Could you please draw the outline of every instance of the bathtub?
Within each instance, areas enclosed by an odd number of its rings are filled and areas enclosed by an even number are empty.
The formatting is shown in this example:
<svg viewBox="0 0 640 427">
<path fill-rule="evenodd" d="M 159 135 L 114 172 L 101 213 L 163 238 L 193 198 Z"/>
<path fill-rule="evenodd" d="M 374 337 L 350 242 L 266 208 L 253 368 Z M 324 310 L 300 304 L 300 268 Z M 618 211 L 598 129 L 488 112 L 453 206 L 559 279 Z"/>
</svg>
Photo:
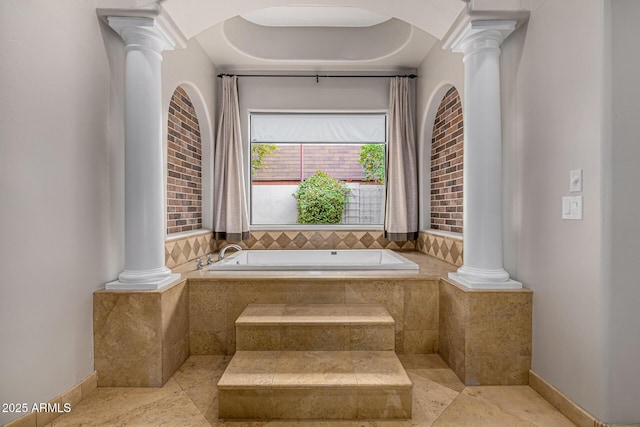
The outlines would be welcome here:
<svg viewBox="0 0 640 427">
<path fill-rule="evenodd" d="M 366 250 L 243 250 L 226 256 L 224 260 L 215 262 L 209 266 L 209 270 L 236 270 L 240 271 L 253 270 L 382 270 L 416 270 L 420 267 L 415 263 L 388 249 L 368 249 Z"/>
</svg>

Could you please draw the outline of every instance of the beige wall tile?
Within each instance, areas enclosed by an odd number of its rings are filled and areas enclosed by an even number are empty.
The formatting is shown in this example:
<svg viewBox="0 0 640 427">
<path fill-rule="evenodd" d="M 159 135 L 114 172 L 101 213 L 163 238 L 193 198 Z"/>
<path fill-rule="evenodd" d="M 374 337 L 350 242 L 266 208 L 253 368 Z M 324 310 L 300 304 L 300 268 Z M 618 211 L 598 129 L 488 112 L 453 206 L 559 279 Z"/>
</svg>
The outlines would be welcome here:
<svg viewBox="0 0 640 427">
<path fill-rule="evenodd" d="M 96 357 L 142 357 L 160 354 L 161 347 L 160 343 L 161 335 L 160 326 L 161 322 L 160 313 L 160 293 L 102 293 L 96 292 L 94 296 L 94 348 Z"/>
<path fill-rule="evenodd" d="M 295 351 L 344 351 L 349 349 L 350 341 L 350 331 L 349 327 L 345 325 L 331 326 L 324 325 L 316 326 L 292 326 L 283 327 L 282 346 L 285 349 Z"/>
<path fill-rule="evenodd" d="M 355 326 L 353 325 L 349 327 L 349 338 L 348 349 L 352 351 L 365 351 L 367 350 L 376 351 L 395 350 L 395 329 L 394 325 L 373 326 Z"/>
<path fill-rule="evenodd" d="M 357 418 L 362 419 L 407 419 L 411 418 L 412 410 L 412 396 L 410 390 L 379 389 L 373 390 L 358 390 L 357 395 Z"/>
<path fill-rule="evenodd" d="M 404 284 L 390 280 L 384 281 L 373 280 L 371 281 L 358 281 L 345 284 L 345 303 L 350 304 L 375 303 L 383 305 L 389 312 L 396 322 L 396 331 L 403 330 L 404 292 Z"/>
<path fill-rule="evenodd" d="M 186 360 L 189 355 L 189 322 L 188 289 L 186 280 L 181 283 L 177 284 L 161 294 L 162 338 L 162 359 L 163 383 L 167 381 L 179 366 Z"/>
<path fill-rule="evenodd" d="M 227 325 L 227 301 L 228 303 L 227 290 L 228 287 L 226 283 L 213 283 L 189 282 L 188 289 L 189 327 L 190 331 L 226 331 L 231 325 Z"/>
<path fill-rule="evenodd" d="M 439 303 L 437 296 L 439 284 L 432 280 L 339 280 L 316 280 L 312 282 L 302 283 L 287 278 L 278 280 L 204 281 L 190 281 L 189 286 L 189 334 L 191 354 L 232 354 L 236 345 L 236 334 L 235 321 L 249 304 L 296 304 L 323 303 L 379 304 L 385 307 L 395 322 L 395 337 L 384 337 L 386 349 L 389 340 L 394 340 L 397 353 L 405 353 L 403 329 L 406 317 L 408 324 L 417 325 L 415 330 L 432 331 L 420 337 L 418 332 L 412 335 L 411 351 L 437 351 L 439 338 L 431 332 L 437 331 L 439 319 L 436 315 Z M 348 334 L 346 338 L 346 349 L 352 339 L 363 342 L 359 337 L 364 331 L 354 329 L 354 335 Z M 426 305 L 433 307 L 426 313 L 421 313 L 421 309 Z M 409 296 L 405 298 L 405 288 L 409 288 Z"/>
<path fill-rule="evenodd" d="M 509 384 L 513 385 L 526 384 L 531 360 L 531 328 L 532 294 L 529 290 L 507 291 L 489 291 L 466 290 L 444 279 L 440 283 L 440 315 L 439 351 L 442 356 L 465 384 L 472 385 Z"/>
<path fill-rule="evenodd" d="M 403 329 L 408 330 L 425 329 L 434 330 L 438 330 L 438 306 L 439 302 L 438 293 L 439 281 L 433 280 L 434 281 L 414 282 L 409 282 L 404 285 L 404 302 Z"/>
<path fill-rule="evenodd" d="M 286 285 L 286 298 L 285 302 L 288 304 L 345 304 L 345 284 L 334 281 L 333 282 L 317 283 L 290 283 Z"/>
<path fill-rule="evenodd" d="M 124 356 L 116 358 L 94 357 L 94 364 L 98 374 L 98 387 L 158 387 L 163 385 L 161 352 L 159 348 L 157 356 L 133 357 L 128 357 Z"/>
<path fill-rule="evenodd" d="M 467 355 L 465 362 L 465 385 L 524 385 L 528 384 L 528 372 L 531 365 L 531 356 L 519 356 L 512 353 L 498 353 L 486 356 L 473 356 Z"/>
<path fill-rule="evenodd" d="M 228 336 L 228 331 L 190 331 L 189 335 L 190 355 L 224 355 L 233 354 L 235 351 L 235 336 L 232 338 Z M 233 346 L 229 345 L 233 342 Z"/>
<path fill-rule="evenodd" d="M 419 330 L 404 330 L 404 342 L 403 344 L 404 354 L 425 354 L 437 352 L 438 346 L 438 330 L 427 330 L 421 329 Z"/>
<path fill-rule="evenodd" d="M 257 351 L 261 350 L 266 351 L 274 351 L 283 349 L 282 343 L 283 327 L 279 326 L 266 326 L 247 325 L 243 326 L 236 326 L 236 351 Z"/>
<path fill-rule="evenodd" d="M 155 386 L 162 385 L 162 342 L 160 293 L 156 292 L 123 293 L 111 292 L 95 292 L 94 297 L 94 355 L 95 367 L 98 374 L 98 386 Z"/>
<path fill-rule="evenodd" d="M 355 419 L 357 414 L 357 396 L 355 392 L 349 389 L 341 390 L 332 389 L 328 390 L 283 389 L 274 391 L 274 395 L 277 395 L 277 399 L 274 399 L 274 414 L 276 418 L 289 419 L 295 419 L 299 418 L 304 419 L 314 418 L 331 419 Z"/>
<path fill-rule="evenodd" d="M 188 300 L 186 280 L 159 291 L 123 292 L 102 290 L 94 292 L 94 360 L 100 386 L 161 386 L 187 357 L 189 352 L 188 321 Z"/>
<path fill-rule="evenodd" d="M 508 385 L 528 384 L 528 376 L 531 360 L 532 320 L 532 293 L 524 291 L 520 292 L 468 292 L 469 316 L 466 327 L 466 385 L 487 385 L 495 384 Z"/>
<path fill-rule="evenodd" d="M 465 353 L 466 339 L 465 335 L 468 309 L 467 294 L 459 288 L 442 279 L 439 286 L 439 339 L 438 344 L 439 352 L 448 365 L 464 380 Z"/>
<path fill-rule="evenodd" d="M 272 403 L 272 390 L 232 390 L 220 389 L 218 398 L 219 406 L 219 419 L 266 419 L 273 418 Z"/>
</svg>

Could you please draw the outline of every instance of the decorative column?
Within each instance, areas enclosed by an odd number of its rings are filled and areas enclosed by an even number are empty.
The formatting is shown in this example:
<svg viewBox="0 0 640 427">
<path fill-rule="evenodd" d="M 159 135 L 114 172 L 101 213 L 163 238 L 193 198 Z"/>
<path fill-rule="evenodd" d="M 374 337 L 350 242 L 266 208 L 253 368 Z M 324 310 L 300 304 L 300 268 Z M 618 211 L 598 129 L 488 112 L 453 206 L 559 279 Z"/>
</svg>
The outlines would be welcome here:
<svg viewBox="0 0 640 427">
<path fill-rule="evenodd" d="M 108 17 L 108 23 L 123 38 L 125 45 L 125 265 L 117 280 L 106 285 L 106 289 L 159 289 L 180 277 L 165 266 L 164 251 L 165 238 L 164 169 L 162 136 L 161 51 L 174 48 L 174 41 L 159 25 L 154 18 L 136 17 Z"/>
<path fill-rule="evenodd" d="M 510 289 L 521 288 L 522 284 L 511 279 L 503 267 L 502 222 L 502 159 L 500 85 L 499 60 L 501 43 L 515 29 L 516 21 L 472 21 L 452 43 L 453 52 L 463 52 L 464 72 L 464 97 L 463 101 L 464 131 L 464 221 L 463 229 L 464 243 L 464 264 L 454 273 L 449 273 L 449 278 L 469 288 L 488 289 Z"/>
</svg>

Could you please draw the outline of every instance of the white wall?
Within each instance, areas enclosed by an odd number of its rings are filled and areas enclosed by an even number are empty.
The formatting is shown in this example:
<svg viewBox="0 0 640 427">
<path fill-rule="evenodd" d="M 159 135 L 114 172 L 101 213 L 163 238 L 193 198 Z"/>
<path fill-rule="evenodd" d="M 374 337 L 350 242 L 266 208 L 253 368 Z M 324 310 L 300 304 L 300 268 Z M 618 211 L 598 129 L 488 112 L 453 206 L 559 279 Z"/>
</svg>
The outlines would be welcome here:
<svg viewBox="0 0 640 427">
<path fill-rule="evenodd" d="M 606 421 L 606 362 L 611 349 L 607 348 L 606 288 L 603 282 L 603 219 L 601 207 L 603 196 L 602 133 L 603 77 L 603 9 L 601 0 L 566 0 L 561 2 L 547 1 L 531 13 L 530 20 L 503 43 L 501 69 L 502 84 L 504 172 L 505 266 L 514 278 L 533 290 L 533 370 L 595 416 Z M 584 220 L 570 221 L 561 219 L 561 197 L 569 194 L 569 172 L 573 169 L 583 169 Z"/>
<path fill-rule="evenodd" d="M 94 0 L 8 0 L 0 2 L 0 180 L 0 270 L 3 274 L 0 292 L 0 402 L 45 402 L 75 385 L 93 370 L 92 291 L 117 278 L 124 264 L 124 51 L 120 37 L 97 18 Z M 216 70 L 197 42 L 189 42 L 187 49 L 163 53 L 163 125 L 166 145 L 166 125 L 169 100 L 176 87 L 182 83 L 192 99 L 200 120 L 205 157 L 212 152 Z M 20 415 L 0 413 L 0 425 Z M 212 175 L 210 170 L 204 179 L 211 189 Z M 206 199 L 208 215 L 212 216 L 211 199 Z"/>
<path fill-rule="evenodd" d="M 165 146 L 164 154 L 166 155 L 168 108 L 171 97 L 178 86 L 182 86 L 189 96 L 194 106 L 199 123 L 201 136 L 203 153 L 202 164 L 203 228 L 212 229 L 213 223 L 213 151 L 215 136 L 216 77 L 217 73 L 214 65 L 195 39 L 191 39 L 188 43 L 186 48 L 163 52 L 162 73 L 162 91 L 163 139 Z M 166 160 L 165 162 L 165 177 L 166 175 Z"/>
<path fill-rule="evenodd" d="M 612 216 L 605 224 L 605 237 L 610 250 L 610 269 L 605 277 L 605 285 L 609 291 L 609 311 L 607 321 L 609 332 L 607 346 L 609 350 L 608 377 L 609 389 L 607 422 L 619 424 L 640 423 L 640 412 L 638 396 L 640 392 L 640 368 L 638 364 L 640 357 L 640 316 L 637 311 L 640 306 L 640 287 L 637 274 L 637 264 L 640 251 L 640 226 L 638 222 L 640 207 L 640 170 L 638 163 L 640 156 L 640 134 L 637 127 L 640 122 L 640 85 L 637 80 L 640 67 L 640 27 L 637 22 L 640 12 L 640 2 L 633 0 L 612 0 L 605 3 L 610 18 L 608 22 L 611 26 L 611 83 L 612 95 L 608 119 L 612 119 L 610 139 L 605 133 L 606 152 L 610 163 L 606 180 L 605 212 Z"/>
<path fill-rule="evenodd" d="M 121 86 L 123 52 L 118 37 L 109 31 L 102 31 L 95 12 L 93 0 L 62 0 L 53 2 L 45 0 L 5 0 L 0 3 L 0 170 L 0 269 L 2 275 L 0 297 L 0 402 L 45 402 L 74 385 L 93 370 L 92 317 L 92 292 L 116 277 L 122 266 L 123 228 L 123 158 L 122 125 L 118 123 L 121 111 L 112 111 L 122 103 L 109 89 Z M 0 425 L 21 414 L 0 413 Z"/>
<path fill-rule="evenodd" d="M 442 49 L 442 45 L 439 41 L 433 47 L 419 68 L 416 90 L 416 118 L 419 167 L 419 223 L 420 229 L 428 229 L 430 225 L 431 206 L 430 202 L 431 176 L 430 172 L 431 162 L 431 147 L 433 127 L 438 108 L 445 94 L 452 86 L 457 88 L 462 101 L 464 97 L 464 69 L 461 54 Z"/>
</svg>

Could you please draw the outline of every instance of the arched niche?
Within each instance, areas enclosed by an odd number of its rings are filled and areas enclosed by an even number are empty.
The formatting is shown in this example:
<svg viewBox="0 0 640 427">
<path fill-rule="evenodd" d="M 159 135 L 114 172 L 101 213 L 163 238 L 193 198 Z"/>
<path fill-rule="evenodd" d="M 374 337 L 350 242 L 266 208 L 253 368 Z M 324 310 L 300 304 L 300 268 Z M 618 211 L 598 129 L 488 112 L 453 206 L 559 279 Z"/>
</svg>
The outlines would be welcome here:
<svg viewBox="0 0 640 427">
<path fill-rule="evenodd" d="M 430 182 L 431 202 L 430 229 L 458 233 L 462 233 L 463 223 L 463 184 L 464 126 L 462 104 L 460 96 L 455 87 L 451 87 L 444 95 L 438 107 L 434 122 L 432 134 L 430 162 L 431 177 Z"/>
<path fill-rule="evenodd" d="M 196 86 L 188 82 L 182 82 L 177 86 L 169 100 L 167 109 L 166 150 L 166 176 L 167 234 L 195 230 L 210 227 L 212 212 L 212 199 L 210 195 L 212 187 L 212 178 L 211 163 L 213 141 L 212 128 L 207 108 L 201 93 Z"/>
</svg>

